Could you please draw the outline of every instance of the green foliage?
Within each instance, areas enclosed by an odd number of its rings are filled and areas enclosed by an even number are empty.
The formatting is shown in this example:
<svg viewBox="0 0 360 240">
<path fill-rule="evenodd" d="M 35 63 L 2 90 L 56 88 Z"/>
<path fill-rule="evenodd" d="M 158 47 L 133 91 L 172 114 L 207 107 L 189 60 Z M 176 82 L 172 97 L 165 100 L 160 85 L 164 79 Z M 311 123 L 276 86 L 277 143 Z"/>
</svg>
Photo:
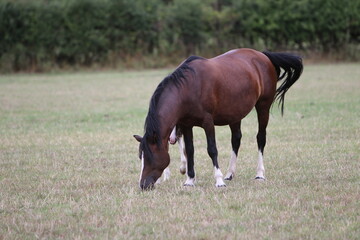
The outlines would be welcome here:
<svg viewBox="0 0 360 240">
<path fill-rule="evenodd" d="M 205 32 L 204 33 L 205 27 L 204 16 L 204 12 L 202 8 L 202 4 L 200 0 L 175 0 L 173 5 L 168 8 L 169 12 L 167 20 L 169 29 L 172 29 L 168 33 L 172 36 L 178 37 L 181 42 L 185 45 L 187 56 L 195 51 L 195 47 L 200 45 L 203 41 Z M 176 38 L 172 40 L 176 43 Z"/>
<path fill-rule="evenodd" d="M 45 70 L 54 66 L 64 66 L 71 65 L 90 66 L 94 64 L 114 65 L 118 62 L 126 63 L 131 58 L 140 61 L 150 57 L 169 58 L 173 56 L 183 57 L 192 54 L 213 55 L 235 47 L 251 47 L 259 49 L 311 51 L 315 50 L 321 53 L 341 53 L 345 58 L 354 60 L 359 59 L 360 25 L 360 0 L 339 1 L 335 0 L 301 0 L 297 1 L 285 0 L 208 0 L 204 1 L 196 0 L 97 0 L 75 0 L 52 1 L 48 0 L 26 1 L 17 1 L 1 0 L 0 5 L 0 71 Z M 157 65 L 164 65 L 164 61 L 157 60 Z M 155 62 L 150 66 L 156 66 Z"/>
</svg>

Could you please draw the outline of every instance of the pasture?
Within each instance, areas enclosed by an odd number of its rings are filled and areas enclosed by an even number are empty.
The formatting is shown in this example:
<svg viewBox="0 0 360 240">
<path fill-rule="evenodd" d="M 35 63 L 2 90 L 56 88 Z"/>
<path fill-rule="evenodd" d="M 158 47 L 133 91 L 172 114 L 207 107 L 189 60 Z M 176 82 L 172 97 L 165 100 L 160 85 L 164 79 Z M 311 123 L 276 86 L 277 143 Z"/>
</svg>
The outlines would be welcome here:
<svg viewBox="0 0 360 240">
<path fill-rule="evenodd" d="M 288 92 L 285 98 L 285 112 L 283 118 L 277 105 L 273 106 L 267 131 L 267 143 L 264 157 L 267 181 L 263 182 L 254 181 L 257 159 L 257 147 L 256 143 L 257 123 L 255 111 L 242 121 L 243 136 L 235 178 L 225 188 L 215 189 L 212 163 L 206 152 L 206 140 L 203 130 L 197 128 L 194 132 L 196 187 L 182 187 L 185 177 L 179 173 L 179 155 L 177 146 L 171 146 L 171 179 L 157 186 L 154 191 L 139 191 L 138 182 L 141 162 L 138 158 L 138 143 L 133 139 L 132 134 L 142 134 L 149 101 L 156 86 L 173 69 L 130 72 L 93 72 L 46 74 L 0 75 L 0 239 L 252 239 L 360 239 L 360 64 L 355 64 L 304 65 L 304 73 L 300 79 Z M 226 173 L 231 148 L 229 127 L 216 127 L 216 134 L 220 168 Z"/>
</svg>

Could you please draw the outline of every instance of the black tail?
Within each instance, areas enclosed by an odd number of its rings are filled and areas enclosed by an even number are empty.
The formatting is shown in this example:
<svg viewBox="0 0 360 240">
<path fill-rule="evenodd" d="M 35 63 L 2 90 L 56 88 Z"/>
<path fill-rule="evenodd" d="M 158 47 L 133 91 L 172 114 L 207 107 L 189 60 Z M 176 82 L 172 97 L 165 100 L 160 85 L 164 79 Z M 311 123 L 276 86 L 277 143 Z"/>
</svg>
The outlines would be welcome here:
<svg viewBox="0 0 360 240">
<path fill-rule="evenodd" d="M 281 53 L 263 52 L 270 60 L 274 66 L 277 72 L 278 77 L 278 81 L 285 79 L 280 86 L 276 91 L 275 99 L 279 101 L 279 105 L 281 105 L 281 112 L 283 115 L 284 107 L 284 102 L 285 94 L 288 90 L 299 78 L 302 73 L 303 69 L 302 59 L 301 57 L 286 53 Z M 281 68 L 284 72 L 280 76 Z"/>
</svg>

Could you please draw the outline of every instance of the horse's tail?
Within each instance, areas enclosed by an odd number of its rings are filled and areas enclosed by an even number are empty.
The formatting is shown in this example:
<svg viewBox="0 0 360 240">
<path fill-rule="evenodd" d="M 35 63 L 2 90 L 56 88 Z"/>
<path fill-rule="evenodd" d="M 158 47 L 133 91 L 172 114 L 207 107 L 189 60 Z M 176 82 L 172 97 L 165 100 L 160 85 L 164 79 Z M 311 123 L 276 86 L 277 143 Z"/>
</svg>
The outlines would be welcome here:
<svg viewBox="0 0 360 240">
<path fill-rule="evenodd" d="M 284 100 L 285 94 L 288 90 L 299 78 L 303 70 L 302 58 L 298 56 L 286 53 L 281 53 L 263 52 L 270 60 L 274 66 L 276 70 L 278 77 L 278 81 L 285 79 L 280 86 L 276 91 L 275 99 L 279 101 L 279 105 L 281 105 L 281 112 L 283 115 L 284 105 Z M 284 71 L 280 76 L 281 68 Z"/>
</svg>

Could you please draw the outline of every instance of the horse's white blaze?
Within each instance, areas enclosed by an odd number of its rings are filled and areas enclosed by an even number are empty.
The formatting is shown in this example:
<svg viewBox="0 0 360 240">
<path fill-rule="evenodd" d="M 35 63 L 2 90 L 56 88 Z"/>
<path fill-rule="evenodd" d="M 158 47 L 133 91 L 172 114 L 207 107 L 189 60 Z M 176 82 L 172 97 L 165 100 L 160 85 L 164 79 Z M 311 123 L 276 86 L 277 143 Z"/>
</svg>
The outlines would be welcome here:
<svg viewBox="0 0 360 240">
<path fill-rule="evenodd" d="M 258 163 L 257 167 L 257 171 L 256 178 L 266 179 L 265 178 L 265 170 L 263 162 L 263 155 L 260 150 L 259 152 Z"/>
<path fill-rule="evenodd" d="M 141 160 L 141 171 L 140 175 L 139 182 L 140 183 L 144 168 L 144 154 L 142 151 Z"/>
<path fill-rule="evenodd" d="M 178 142 L 179 144 L 179 149 L 181 161 L 180 168 L 180 172 L 183 174 L 187 173 L 186 172 L 187 164 L 187 160 L 185 154 L 185 146 L 184 141 L 182 137 L 180 137 Z"/>
<path fill-rule="evenodd" d="M 226 186 L 226 185 L 223 180 L 223 175 L 220 169 L 215 167 L 214 168 L 214 176 L 216 180 L 216 187 L 222 187 Z"/>
<path fill-rule="evenodd" d="M 184 184 L 184 186 L 195 186 L 195 178 L 193 178 L 187 177 L 187 179 Z"/>
<path fill-rule="evenodd" d="M 170 144 L 175 144 L 176 140 L 176 126 L 175 126 L 172 131 L 169 138 Z"/>
<path fill-rule="evenodd" d="M 231 157 L 229 163 L 228 172 L 225 177 L 225 179 L 232 179 L 230 178 L 234 177 L 236 166 L 237 156 L 233 150 L 231 153 Z"/>
</svg>

